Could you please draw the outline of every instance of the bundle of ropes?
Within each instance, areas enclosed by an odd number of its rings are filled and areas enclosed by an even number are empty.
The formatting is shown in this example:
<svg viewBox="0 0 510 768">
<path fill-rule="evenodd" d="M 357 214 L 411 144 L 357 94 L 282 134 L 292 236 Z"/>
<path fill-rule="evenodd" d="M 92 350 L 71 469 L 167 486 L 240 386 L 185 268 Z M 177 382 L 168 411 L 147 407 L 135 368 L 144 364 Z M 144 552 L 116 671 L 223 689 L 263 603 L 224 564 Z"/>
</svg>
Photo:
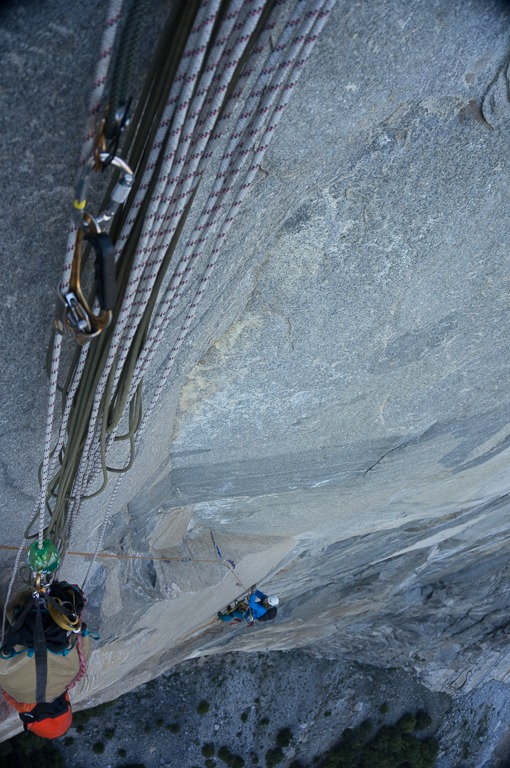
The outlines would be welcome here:
<svg viewBox="0 0 510 768">
<path fill-rule="evenodd" d="M 32 540 L 32 573 L 56 573 L 65 556 L 74 523 L 85 501 L 105 489 L 110 472 L 117 475 L 97 544 L 96 555 L 122 479 L 134 460 L 136 449 L 208 291 L 211 274 L 220 262 L 226 237 L 259 170 L 264 153 L 335 0 L 187 0 L 175 3 L 127 128 L 126 76 L 118 71 L 128 67 L 145 0 L 133 0 L 126 10 L 121 0 L 110 1 L 91 103 L 89 123 L 81 160 L 82 168 L 59 293 L 61 302 L 66 300 L 67 323 L 59 323 L 58 332 L 67 324 L 73 334 L 54 333 L 49 366 L 50 388 L 43 459 L 40 471 L 40 497 L 17 556 L 7 598 L 8 602 L 24 546 Z M 88 338 L 73 314 L 72 281 L 77 269 L 77 256 L 87 239 L 96 247 L 105 230 L 115 249 L 116 290 L 106 324 Z M 102 205 L 107 215 L 95 217 L 87 211 L 86 188 L 93 185 L 96 169 L 119 169 Z M 142 413 L 142 386 L 164 340 L 165 360 Z M 64 339 L 74 334 L 80 342 L 65 374 L 60 369 Z M 102 317 L 101 298 L 92 291 L 89 303 L 94 317 Z M 119 206 L 119 183 L 125 186 Z M 175 332 L 175 317 L 184 318 Z"/>
</svg>

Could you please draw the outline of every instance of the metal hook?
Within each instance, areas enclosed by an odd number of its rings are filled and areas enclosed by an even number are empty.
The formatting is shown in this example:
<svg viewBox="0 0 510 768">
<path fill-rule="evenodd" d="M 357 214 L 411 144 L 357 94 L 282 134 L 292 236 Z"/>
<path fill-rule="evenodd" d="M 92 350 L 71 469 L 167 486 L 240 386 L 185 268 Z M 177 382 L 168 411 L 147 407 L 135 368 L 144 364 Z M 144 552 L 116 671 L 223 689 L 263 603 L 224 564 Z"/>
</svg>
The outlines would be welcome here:
<svg viewBox="0 0 510 768">
<path fill-rule="evenodd" d="M 134 179 L 134 173 L 125 161 L 117 155 L 110 157 L 109 152 L 99 152 L 99 160 L 103 168 L 111 165 L 121 170 L 121 176 L 112 191 L 108 206 L 95 220 L 99 226 L 109 224 L 118 208 L 126 202 L 132 187 Z M 88 185 L 90 173 L 96 166 L 96 162 L 93 157 L 83 168 L 77 186 L 73 205 L 76 224 L 87 231 L 87 216 L 91 217 L 86 211 Z"/>
<path fill-rule="evenodd" d="M 68 291 L 58 292 L 64 308 L 57 315 L 55 319 L 55 327 L 58 332 L 62 333 L 66 325 L 75 335 L 78 343 L 84 344 L 100 334 L 110 324 L 116 297 L 115 274 L 115 257 L 113 244 L 107 234 L 102 232 L 96 221 L 85 213 L 86 231 L 80 228 L 77 233 Z M 81 288 L 81 269 L 82 247 L 83 240 L 90 242 L 95 252 L 95 274 L 96 294 L 101 310 L 99 314 L 95 314 L 88 305 Z"/>
<path fill-rule="evenodd" d="M 108 163 L 120 169 L 121 175 L 118 181 L 112 191 L 108 207 L 95 218 L 100 226 L 107 224 L 112 220 L 118 208 L 126 202 L 132 187 L 134 179 L 134 173 L 124 160 L 115 155 L 110 161 L 106 152 L 99 155 L 101 162 L 108 159 Z"/>
</svg>

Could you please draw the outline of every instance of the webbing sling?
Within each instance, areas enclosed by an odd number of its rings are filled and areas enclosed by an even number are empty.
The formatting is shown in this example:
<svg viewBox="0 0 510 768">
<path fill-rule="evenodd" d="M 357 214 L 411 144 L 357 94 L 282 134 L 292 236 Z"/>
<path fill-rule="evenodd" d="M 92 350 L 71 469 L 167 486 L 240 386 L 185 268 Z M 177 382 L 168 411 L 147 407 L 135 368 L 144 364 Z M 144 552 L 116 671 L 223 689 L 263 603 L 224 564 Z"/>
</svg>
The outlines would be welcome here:
<svg viewBox="0 0 510 768">
<path fill-rule="evenodd" d="M 47 674 L 47 649 L 39 601 L 37 598 L 37 611 L 34 635 L 35 667 L 36 671 L 36 703 L 46 703 Z"/>
</svg>

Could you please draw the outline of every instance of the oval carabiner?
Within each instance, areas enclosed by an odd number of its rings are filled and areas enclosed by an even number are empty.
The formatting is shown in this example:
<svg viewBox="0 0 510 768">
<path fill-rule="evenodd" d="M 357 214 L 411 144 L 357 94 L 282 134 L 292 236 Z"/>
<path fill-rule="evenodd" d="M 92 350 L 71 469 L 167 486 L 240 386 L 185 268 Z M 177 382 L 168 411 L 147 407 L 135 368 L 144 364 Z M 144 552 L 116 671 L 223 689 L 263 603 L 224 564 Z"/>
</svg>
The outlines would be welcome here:
<svg viewBox="0 0 510 768">
<path fill-rule="evenodd" d="M 102 232 L 93 218 L 87 215 L 88 230 L 85 232 L 80 228 L 77 233 L 68 291 L 60 293 L 64 308 L 64 318 L 65 322 L 75 335 L 78 343 L 84 344 L 100 334 L 110 323 L 116 298 L 115 254 L 113 245 L 107 234 Z M 83 240 L 89 241 L 95 252 L 95 281 L 96 295 L 100 308 L 99 315 L 93 312 L 83 294 L 81 286 L 81 264 Z"/>
</svg>

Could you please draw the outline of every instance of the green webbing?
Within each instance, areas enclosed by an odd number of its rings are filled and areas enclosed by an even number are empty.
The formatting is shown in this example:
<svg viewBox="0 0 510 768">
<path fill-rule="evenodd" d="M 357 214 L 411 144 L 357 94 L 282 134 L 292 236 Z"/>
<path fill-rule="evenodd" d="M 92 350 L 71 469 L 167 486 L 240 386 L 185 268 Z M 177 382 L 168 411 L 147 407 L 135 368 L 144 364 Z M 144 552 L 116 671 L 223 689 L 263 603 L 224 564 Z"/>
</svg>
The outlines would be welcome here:
<svg viewBox="0 0 510 768">
<path fill-rule="evenodd" d="M 105 127 L 106 138 L 110 139 L 114 136 L 117 111 L 127 107 L 131 95 L 129 91 L 132 86 L 131 79 L 132 74 L 144 21 L 148 10 L 149 0 L 132 0 L 120 38 L 111 81 L 109 97 L 109 107 Z"/>
</svg>

